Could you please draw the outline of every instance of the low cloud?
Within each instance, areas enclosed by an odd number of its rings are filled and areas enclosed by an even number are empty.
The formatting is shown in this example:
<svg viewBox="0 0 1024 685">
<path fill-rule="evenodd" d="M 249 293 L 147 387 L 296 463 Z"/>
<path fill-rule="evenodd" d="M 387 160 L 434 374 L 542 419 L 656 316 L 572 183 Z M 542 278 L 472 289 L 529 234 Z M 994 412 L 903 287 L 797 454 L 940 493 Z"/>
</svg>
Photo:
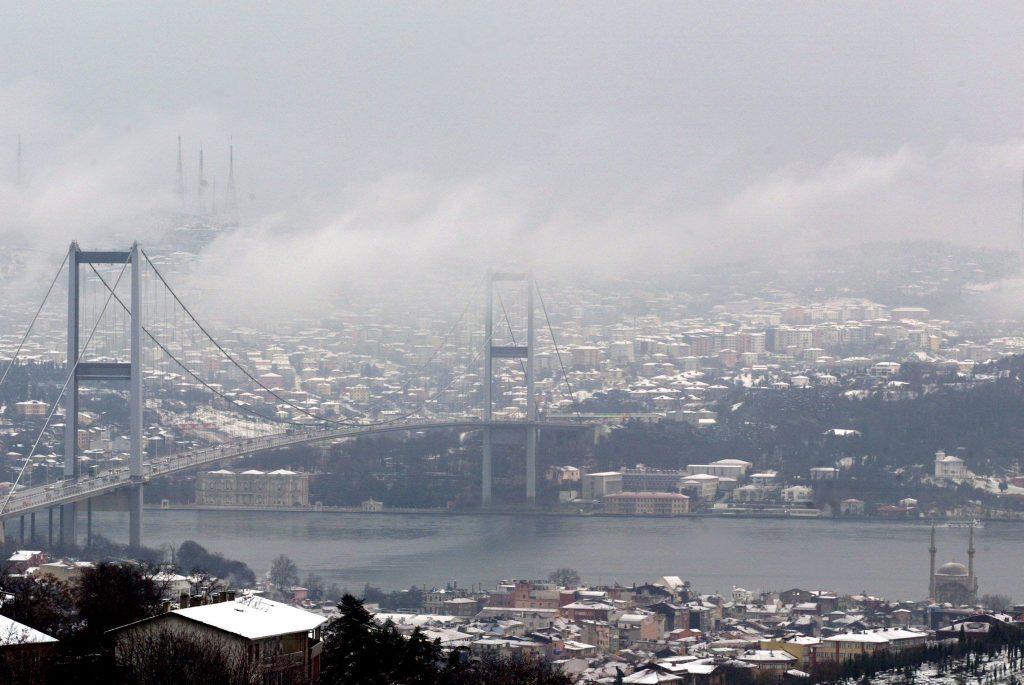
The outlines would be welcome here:
<svg viewBox="0 0 1024 685">
<path fill-rule="evenodd" d="M 360 187 L 339 189 L 342 207 L 320 202 L 295 210 L 300 220 L 286 213 L 266 218 L 213 245 L 210 254 L 223 266 L 203 281 L 244 308 L 301 309 L 303 302 L 315 303 L 360 285 L 412 279 L 442 273 L 477 276 L 490 265 L 529 268 L 553 276 L 669 275 L 674 271 L 758 257 L 777 261 L 812 250 L 871 242 L 929 239 L 1002 248 L 1013 247 L 1019 238 L 1020 160 L 1024 159 L 1024 142 L 1016 140 L 1000 145 L 979 145 L 956 141 L 933 153 L 904 147 L 882 156 L 843 155 L 821 165 L 782 168 L 704 206 L 674 201 L 673 179 L 660 179 L 648 192 L 597 217 L 578 207 L 579 199 L 568 186 L 564 205 L 551 200 L 552 189 L 533 187 L 526 169 L 470 179 L 438 179 L 418 174 L 393 175 Z"/>
<path fill-rule="evenodd" d="M 936 149 L 906 144 L 881 154 L 840 153 L 823 162 L 789 163 L 748 178 L 729 172 L 713 155 L 674 165 L 633 163 L 618 174 L 571 164 L 594 137 L 569 135 L 573 130 L 593 128 L 587 115 L 565 126 L 565 144 L 533 158 L 459 176 L 443 165 L 427 168 L 378 161 L 355 179 L 340 147 L 334 161 L 321 153 L 314 174 L 282 172 L 301 165 L 289 143 L 257 122 L 230 117 L 212 107 L 174 111 L 146 109 L 120 125 L 84 126 L 66 117 L 53 90 L 38 82 L 22 81 L 0 90 L 0 130 L 25 132 L 23 182 L 15 182 L 13 135 L 6 143 L 8 163 L 0 170 L 0 234 L 5 241 L 59 254 L 72 238 L 98 247 L 137 239 L 152 245 L 183 208 L 175 193 L 175 136 L 185 136 L 188 209 L 193 209 L 197 147 L 205 143 L 210 191 L 224 201 L 227 144 L 233 135 L 242 141 L 239 167 L 240 227 L 209 246 L 191 284 L 209 295 L 206 306 L 255 315 L 314 310 L 346 293 L 380 294 L 382 284 L 428 279 L 473 280 L 489 266 L 532 269 L 545 277 L 655 275 L 757 257 L 776 261 L 811 250 L 881 240 L 931 239 L 1002 248 L 1018 246 L 1024 140 L 1014 138 L 993 145 L 955 139 Z M 638 133 L 603 129 L 602 140 L 632 141 Z"/>
</svg>

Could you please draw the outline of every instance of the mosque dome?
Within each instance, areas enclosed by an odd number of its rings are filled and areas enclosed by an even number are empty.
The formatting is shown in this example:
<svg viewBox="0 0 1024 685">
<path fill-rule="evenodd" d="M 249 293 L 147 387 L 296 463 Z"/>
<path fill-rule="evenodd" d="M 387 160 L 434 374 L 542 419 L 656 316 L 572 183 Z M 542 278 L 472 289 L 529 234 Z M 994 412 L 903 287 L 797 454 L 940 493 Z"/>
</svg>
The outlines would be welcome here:
<svg viewBox="0 0 1024 685">
<path fill-rule="evenodd" d="M 965 577 L 969 575 L 969 571 L 963 564 L 956 562 L 951 562 L 944 564 L 937 570 L 937 574 L 940 574 L 950 576 L 963 576 Z"/>
</svg>

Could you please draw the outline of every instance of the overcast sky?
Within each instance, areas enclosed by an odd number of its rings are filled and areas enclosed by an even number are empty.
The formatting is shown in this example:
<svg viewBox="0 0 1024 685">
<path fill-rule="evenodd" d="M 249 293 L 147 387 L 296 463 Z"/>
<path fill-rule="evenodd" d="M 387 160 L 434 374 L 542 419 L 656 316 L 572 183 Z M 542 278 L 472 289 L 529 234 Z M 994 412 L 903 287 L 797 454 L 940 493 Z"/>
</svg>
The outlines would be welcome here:
<svg viewBox="0 0 1024 685">
<path fill-rule="evenodd" d="M 1024 168 L 1024 3 L 903 2 L 345 3 L 33 3 L 0 0 L 0 233 L 47 242 L 100 241 L 152 209 L 173 208 L 176 135 L 184 136 L 189 185 L 195 182 L 196 150 L 205 147 L 208 175 L 223 192 L 229 138 L 235 143 L 244 240 L 234 245 L 254 267 L 323 287 L 337 287 L 337 272 L 439 265 L 457 255 L 481 266 L 507 260 L 544 270 L 668 271 L 699 262 L 865 240 L 931 237 L 1006 247 L 1020 244 L 1021 173 Z M 13 185 L 16 135 L 24 142 L 24 187 Z"/>
</svg>

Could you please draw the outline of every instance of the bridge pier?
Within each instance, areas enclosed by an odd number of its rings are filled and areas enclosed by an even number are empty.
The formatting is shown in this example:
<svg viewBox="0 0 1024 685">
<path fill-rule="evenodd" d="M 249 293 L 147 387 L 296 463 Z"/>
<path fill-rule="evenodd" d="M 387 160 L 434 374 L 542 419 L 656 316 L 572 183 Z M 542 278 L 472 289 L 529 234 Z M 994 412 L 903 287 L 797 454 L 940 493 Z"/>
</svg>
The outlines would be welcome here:
<svg viewBox="0 0 1024 685">
<path fill-rule="evenodd" d="M 482 491 L 481 504 L 482 508 L 490 508 L 492 501 L 492 439 L 491 430 L 488 426 L 483 432 L 482 459 Z"/>
<path fill-rule="evenodd" d="M 53 526 L 54 510 L 51 506 L 48 510 L 48 548 L 52 549 L 53 545 Z"/>
<path fill-rule="evenodd" d="M 129 513 L 129 546 L 137 548 L 142 546 L 143 491 L 142 486 L 140 482 L 130 487 L 128 495 L 129 501 L 128 505 Z"/>
<path fill-rule="evenodd" d="M 30 539 L 34 545 L 36 537 L 36 513 L 32 512 L 30 515 Z"/>
<path fill-rule="evenodd" d="M 75 502 L 60 506 L 60 543 L 62 547 L 75 545 L 77 540 L 76 531 L 77 506 Z"/>
<path fill-rule="evenodd" d="M 20 543 L 23 547 L 25 544 L 25 518 L 23 514 L 19 518 L 19 531 Z"/>
<path fill-rule="evenodd" d="M 86 501 L 87 510 L 86 527 L 86 547 L 91 549 L 92 543 L 92 497 Z"/>
<path fill-rule="evenodd" d="M 526 493 L 527 505 L 531 507 L 536 506 L 536 487 L 537 483 L 536 466 L 536 450 L 537 430 L 535 425 L 529 425 L 526 429 Z"/>
<path fill-rule="evenodd" d="M 0 545 L 4 545 L 6 543 L 5 526 L 5 521 L 2 519 L 0 519 Z"/>
</svg>

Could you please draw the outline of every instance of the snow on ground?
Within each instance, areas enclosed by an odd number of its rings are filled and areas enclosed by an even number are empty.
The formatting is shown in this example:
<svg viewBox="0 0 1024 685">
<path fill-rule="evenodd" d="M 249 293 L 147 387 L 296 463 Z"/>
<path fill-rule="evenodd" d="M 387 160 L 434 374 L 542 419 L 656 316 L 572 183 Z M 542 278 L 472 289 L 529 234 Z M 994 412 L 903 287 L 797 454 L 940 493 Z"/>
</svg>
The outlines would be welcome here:
<svg viewBox="0 0 1024 685">
<path fill-rule="evenodd" d="M 985 685 L 998 685 L 1010 683 L 1014 678 L 1019 682 L 1024 676 L 1024 669 L 1011 669 L 1006 653 L 991 658 L 981 655 L 977 673 L 972 669 L 965 671 L 962 667 L 962 662 L 955 664 L 940 675 L 936 664 L 927 663 L 918 668 L 913 677 L 913 685 L 964 685 L 968 683 L 985 683 Z M 909 682 L 900 670 L 876 674 L 871 680 L 872 684 L 885 685 L 904 685 Z M 854 685 L 856 681 L 850 680 L 844 682 Z"/>
</svg>

